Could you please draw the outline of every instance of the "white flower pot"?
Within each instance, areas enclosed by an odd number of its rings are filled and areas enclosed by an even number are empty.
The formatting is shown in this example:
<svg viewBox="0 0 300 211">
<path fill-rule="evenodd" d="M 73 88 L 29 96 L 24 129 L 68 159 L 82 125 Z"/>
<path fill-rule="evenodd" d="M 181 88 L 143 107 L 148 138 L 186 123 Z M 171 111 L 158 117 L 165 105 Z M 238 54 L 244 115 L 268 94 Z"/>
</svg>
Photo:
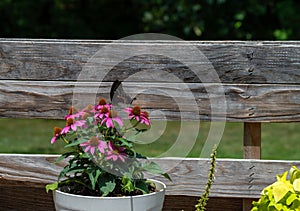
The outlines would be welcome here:
<svg viewBox="0 0 300 211">
<path fill-rule="evenodd" d="M 149 211 L 161 211 L 163 207 L 165 192 L 166 187 L 164 183 L 154 180 L 149 180 L 154 182 L 158 191 L 153 193 L 142 195 L 135 196 L 117 197 L 102 197 L 84 196 L 72 194 L 65 193 L 58 190 L 53 192 L 53 196 L 56 210 L 59 211 Z"/>
</svg>

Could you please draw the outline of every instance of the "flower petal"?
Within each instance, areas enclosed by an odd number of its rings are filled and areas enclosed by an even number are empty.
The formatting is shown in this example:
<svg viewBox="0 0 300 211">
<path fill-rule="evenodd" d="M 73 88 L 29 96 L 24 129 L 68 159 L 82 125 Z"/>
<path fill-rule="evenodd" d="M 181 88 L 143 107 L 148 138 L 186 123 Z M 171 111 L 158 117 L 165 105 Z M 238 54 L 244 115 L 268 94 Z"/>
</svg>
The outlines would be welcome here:
<svg viewBox="0 0 300 211">
<path fill-rule="evenodd" d="M 117 117 L 113 118 L 114 122 L 115 120 L 121 127 L 123 124 L 123 123 L 121 119 Z"/>
<path fill-rule="evenodd" d="M 67 126 L 63 128 L 61 132 L 61 134 L 67 134 L 70 130 L 70 126 Z"/>
<path fill-rule="evenodd" d="M 90 144 L 88 142 L 84 142 L 80 144 L 80 146 L 84 146 L 82 147 L 87 146 Z"/>
<path fill-rule="evenodd" d="M 90 151 L 92 155 L 93 155 L 95 151 L 95 147 L 93 145 L 91 148 L 90 146 Z"/>
<path fill-rule="evenodd" d="M 56 142 L 57 138 L 57 136 L 54 136 L 51 140 L 51 144 L 54 144 Z"/>
<path fill-rule="evenodd" d="M 114 128 L 114 126 L 113 122 L 111 118 L 105 118 L 107 119 L 106 122 L 106 126 L 109 128 Z"/>
<path fill-rule="evenodd" d="M 123 156 L 121 155 L 118 156 L 121 161 L 124 162 L 125 162 L 125 160 Z"/>
<path fill-rule="evenodd" d="M 77 125 L 75 124 L 73 124 L 69 127 L 74 131 L 76 131 Z"/>
</svg>

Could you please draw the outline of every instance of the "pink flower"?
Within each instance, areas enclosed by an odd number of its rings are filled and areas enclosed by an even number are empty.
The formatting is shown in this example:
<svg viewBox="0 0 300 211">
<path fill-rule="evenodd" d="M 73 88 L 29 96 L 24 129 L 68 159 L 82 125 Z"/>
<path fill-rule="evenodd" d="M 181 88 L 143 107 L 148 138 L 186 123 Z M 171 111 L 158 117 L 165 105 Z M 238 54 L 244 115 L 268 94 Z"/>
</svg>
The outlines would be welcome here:
<svg viewBox="0 0 300 211">
<path fill-rule="evenodd" d="M 91 151 L 89 152 L 93 155 L 96 149 L 96 148 L 102 153 L 104 153 L 106 148 L 107 148 L 107 145 L 105 141 L 99 140 L 96 136 L 92 136 L 89 141 L 81 143 L 80 146 L 85 147 L 84 151 L 86 152 Z"/>
<path fill-rule="evenodd" d="M 85 112 L 83 111 L 78 111 L 75 107 L 71 107 L 69 110 L 68 115 L 64 116 L 65 121 L 66 120 L 70 118 L 74 119 L 77 118 L 82 117 L 80 116 L 84 115 Z"/>
<path fill-rule="evenodd" d="M 104 107 L 108 109 L 109 111 L 111 109 L 112 105 L 111 104 L 107 104 L 106 100 L 102 98 L 98 101 L 98 103 L 94 108 L 95 111 L 99 111 Z"/>
<path fill-rule="evenodd" d="M 109 117 L 109 115 L 110 109 L 104 106 L 98 111 L 100 112 L 96 112 L 96 115 L 95 113 L 94 118 L 97 118 L 102 119 L 108 117 Z"/>
<path fill-rule="evenodd" d="M 62 129 L 58 127 L 54 127 L 54 135 L 52 139 L 51 140 L 51 144 L 54 144 L 61 135 L 61 133 Z"/>
<path fill-rule="evenodd" d="M 103 125 L 105 123 L 108 128 L 114 128 L 114 124 L 113 121 L 117 122 L 121 127 L 123 123 L 122 120 L 118 117 L 117 116 L 117 112 L 113 110 L 111 110 L 110 109 L 109 114 L 108 116 L 104 116 L 106 117 L 101 121 L 101 125 Z"/>
<path fill-rule="evenodd" d="M 62 129 L 61 134 L 66 134 L 71 131 L 71 130 L 76 131 L 77 127 L 79 127 L 84 126 L 86 121 L 84 120 L 78 120 L 76 121 L 72 118 L 68 118 L 66 122 L 66 126 Z"/>
<path fill-rule="evenodd" d="M 125 152 L 124 154 L 125 148 L 121 147 L 118 147 L 114 146 L 112 142 L 111 141 L 108 143 L 108 147 L 109 151 L 108 150 L 106 159 L 109 160 L 117 161 L 119 158 L 122 162 L 126 162 L 125 161 L 124 157 L 126 156 Z"/>
<path fill-rule="evenodd" d="M 94 111 L 94 107 L 91 105 L 86 106 L 84 109 L 83 109 L 79 111 L 74 107 L 71 107 L 69 110 L 69 111 L 68 115 L 64 116 L 65 121 L 66 120 L 70 118 L 75 119 L 85 119 L 89 116 L 91 116 L 91 115 Z"/>
<path fill-rule="evenodd" d="M 132 108 L 127 108 L 124 110 L 127 114 L 128 112 L 129 119 L 134 119 L 140 122 L 141 123 L 143 123 L 147 125 L 150 125 L 149 115 L 148 112 L 144 111 L 144 113 L 139 106 L 136 106 Z"/>
<path fill-rule="evenodd" d="M 141 121 L 139 122 L 146 124 L 146 125 L 150 125 L 149 115 L 148 112 L 144 111 L 143 113 L 142 111 L 140 118 L 141 116 Z"/>
</svg>

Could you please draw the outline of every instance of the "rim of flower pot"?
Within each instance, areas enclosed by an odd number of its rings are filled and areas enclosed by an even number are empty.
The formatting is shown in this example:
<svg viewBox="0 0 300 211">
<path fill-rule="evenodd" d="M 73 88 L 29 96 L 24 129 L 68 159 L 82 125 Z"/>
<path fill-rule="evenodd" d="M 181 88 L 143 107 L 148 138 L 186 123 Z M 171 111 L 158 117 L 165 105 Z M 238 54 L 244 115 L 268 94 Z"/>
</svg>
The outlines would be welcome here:
<svg viewBox="0 0 300 211">
<path fill-rule="evenodd" d="M 139 195 L 129 196 L 112 197 L 95 196 L 88 196 L 73 194 L 64 192 L 57 189 L 55 192 L 68 196 L 74 196 L 81 198 L 95 198 L 112 199 L 120 199 L 120 198 L 124 199 L 128 199 L 132 197 L 139 198 L 137 197 L 142 197 L 148 195 L 153 195 L 158 193 L 161 192 L 165 191 L 166 187 L 166 186 L 163 182 L 153 179 L 147 179 L 147 181 L 150 181 L 162 185 L 162 188 L 157 191 L 151 193 Z"/>
</svg>

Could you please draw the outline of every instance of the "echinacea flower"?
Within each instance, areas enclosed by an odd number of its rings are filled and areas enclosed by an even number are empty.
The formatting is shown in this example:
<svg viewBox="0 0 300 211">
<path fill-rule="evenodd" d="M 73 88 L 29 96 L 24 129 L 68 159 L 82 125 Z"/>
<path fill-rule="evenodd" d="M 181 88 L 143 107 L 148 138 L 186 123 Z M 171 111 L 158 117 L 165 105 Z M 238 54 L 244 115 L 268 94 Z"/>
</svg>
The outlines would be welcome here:
<svg viewBox="0 0 300 211">
<path fill-rule="evenodd" d="M 144 111 L 141 111 L 141 110 L 140 106 L 135 106 L 132 108 L 127 108 L 123 110 L 127 113 L 128 113 L 129 119 L 134 119 L 139 122 L 142 123 L 147 124 L 145 125 L 150 125 L 149 115 L 148 112 Z"/>
<path fill-rule="evenodd" d="M 142 114 L 141 115 L 140 118 L 141 116 L 141 121 L 139 122 L 146 124 L 146 125 L 150 125 L 149 115 L 148 112 L 144 111 L 140 113 Z"/>
<path fill-rule="evenodd" d="M 69 115 L 64 116 L 65 121 L 66 120 L 70 118 L 74 119 L 77 118 L 81 117 L 85 112 L 84 111 L 80 111 L 76 108 L 72 106 L 73 107 L 70 107 L 68 114 Z"/>
<path fill-rule="evenodd" d="M 62 128 L 54 127 L 54 135 L 51 140 L 51 145 L 61 140 L 68 150 L 57 159 L 59 160 L 72 156 L 67 160 L 68 164 L 64 167 L 59 176 L 59 178 L 65 177 L 65 179 L 56 183 L 46 186 L 47 190 L 54 190 L 63 185 L 70 184 L 70 188 L 84 184 L 86 191 L 94 195 L 109 196 L 132 195 L 132 193 L 141 192 L 141 187 L 147 187 L 146 180 L 143 176 L 144 171 L 156 172 L 168 178 L 169 176 L 154 165 L 145 166 L 140 161 L 144 156 L 135 152 L 134 144 L 137 143 L 136 136 L 150 128 L 149 116 L 147 112 L 143 111 L 137 106 L 125 110 L 129 115 L 130 120 L 125 120 L 131 124 L 125 126 L 121 118 L 117 113 L 112 104 L 108 104 L 104 99 L 100 99 L 97 105 L 89 105 L 79 111 L 73 106 L 65 117 L 66 121 L 66 125 Z M 129 183 L 125 183 L 124 179 L 131 182 L 129 187 L 127 187 Z"/>
<path fill-rule="evenodd" d="M 107 148 L 107 146 L 106 142 L 99 139 L 95 136 L 92 136 L 89 141 L 81 143 L 80 145 L 81 147 L 85 147 L 84 152 L 86 152 L 91 151 L 89 152 L 93 155 L 95 152 L 96 148 L 102 153 L 104 153 L 106 148 Z"/>
<path fill-rule="evenodd" d="M 84 120 L 88 117 L 92 116 L 94 112 L 94 107 L 90 104 L 88 105 L 80 112 L 81 116 L 80 114 L 80 119 L 84 119 Z"/>
<path fill-rule="evenodd" d="M 99 111 L 104 107 L 106 107 L 109 111 L 111 109 L 112 105 L 111 104 L 107 104 L 106 100 L 102 98 L 97 102 L 99 103 L 95 106 L 95 110 L 98 111 Z"/>
<path fill-rule="evenodd" d="M 125 152 L 124 154 L 125 148 L 121 147 L 115 147 L 111 140 L 108 144 L 108 147 L 109 151 L 107 151 L 107 155 L 106 160 L 110 160 L 117 161 L 119 158 L 122 162 L 126 162 L 125 161 L 124 157 L 126 156 Z"/>
<path fill-rule="evenodd" d="M 101 126 L 102 125 L 105 123 L 108 128 L 114 128 L 114 124 L 113 121 L 117 122 L 121 127 L 123 123 L 122 120 L 118 117 L 117 116 L 117 112 L 113 110 L 110 110 L 109 113 L 108 117 L 107 115 L 101 122 Z"/>
<path fill-rule="evenodd" d="M 54 135 L 52 139 L 51 140 L 51 144 L 54 144 L 61 135 L 62 129 L 63 128 L 55 127 L 54 128 Z"/>
<path fill-rule="evenodd" d="M 71 130 L 76 131 L 77 127 L 79 127 L 84 126 L 86 121 L 84 120 L 77 120 L 77 121 L 72 118 L 68 118 L 66 122 L 66 126 L 62 129 L 61 134 L 66 134 L 71 131 Z"/>
<path fill-rule="evenodd" d="M 110 112 L 109 108 L 108 108 L 104 106 L 105 107 L 103 107 L 97 112 L 96 113 L 94 116 L 96 118 L 103 119 L 105 117 L 109 117 L 109 112 Z"/>
</svg>

